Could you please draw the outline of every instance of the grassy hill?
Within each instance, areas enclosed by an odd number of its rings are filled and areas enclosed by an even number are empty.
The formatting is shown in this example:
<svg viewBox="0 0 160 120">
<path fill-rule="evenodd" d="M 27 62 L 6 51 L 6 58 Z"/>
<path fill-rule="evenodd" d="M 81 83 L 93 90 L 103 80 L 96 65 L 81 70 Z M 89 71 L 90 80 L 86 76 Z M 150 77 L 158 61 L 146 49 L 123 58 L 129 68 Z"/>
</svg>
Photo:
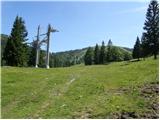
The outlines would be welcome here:
<svg viewBox="0 0 160 120">
<path fill-rule="evenodd" d="M 6 67 L 2 67 L 2 105 L 1 103 L 2 118 L 157 118 L 158 116 L 158 60 L 154 60 L 150 58 L 144 61 L 134 62 L 118 62 L 112 63 L 108 65 L 97 65 L 89 66 L 79 65 L 71 67 L 61 68 L 46 69 L 38 68 L 28 68 Z"/>
<path fill-rule="evenodd" d="M 84 63 L 84 56 L 88 48 L 87 46 L 86 48 L 80 49 L 72 50 L 61 52 L 53 53 L 51 57 L 51 60 L 53 57 L 54 61 L 54 67 L 65 67 L 72 66 L 72 65 Z M 118 58 L 117 61 L 121 61 L 130 59 L 132 58 L 131 51 L 132 53 L 132 49 L 124 47 L 116 46 L 112 46 L 112 48 L 113 48 L 115 52 L 114 52 Z M 106 47 L 106 52 L 107 50 L 107 45 Z M 49 66 L 53 67 L 52 65 Z M 93 47 L 92 47 L 93 49 L 95 48 Z M 100 49 L 100 46 L 99 47 Z"/>
</svg>

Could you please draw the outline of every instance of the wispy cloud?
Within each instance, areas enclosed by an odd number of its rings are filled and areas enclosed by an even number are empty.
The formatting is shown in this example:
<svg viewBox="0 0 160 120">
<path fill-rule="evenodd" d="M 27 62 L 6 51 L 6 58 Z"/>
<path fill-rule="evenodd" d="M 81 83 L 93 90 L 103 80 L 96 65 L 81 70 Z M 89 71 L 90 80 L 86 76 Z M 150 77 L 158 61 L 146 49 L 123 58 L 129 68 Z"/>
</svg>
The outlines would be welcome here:
<svg viewBox="0 0 160 120">
<path fill-rule="evenodd" d="M 137 13 L 146 11 L 148 6 L 143 6 L 141 7 L 130 9 L 119 11 L 118 14 L 122 14 L 133 13 Z"/>
</svg>

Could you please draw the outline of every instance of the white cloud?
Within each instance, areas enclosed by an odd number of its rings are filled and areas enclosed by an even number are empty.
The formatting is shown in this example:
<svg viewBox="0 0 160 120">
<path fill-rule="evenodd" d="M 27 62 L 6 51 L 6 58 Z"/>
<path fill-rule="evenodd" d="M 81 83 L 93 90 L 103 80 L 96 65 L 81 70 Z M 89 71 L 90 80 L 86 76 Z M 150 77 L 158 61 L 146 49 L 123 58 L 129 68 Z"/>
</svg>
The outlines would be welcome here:
<svg viewBox="0 0 160 120">
<path fill-rule="evenodd" d="M 123 10 L 124 11 L 119 11 L 118 14 L 134 13 L 143 12 L 147 11 L 148 6 L 144 6 L 140 7 L 131 9 Z"/>
</svg>

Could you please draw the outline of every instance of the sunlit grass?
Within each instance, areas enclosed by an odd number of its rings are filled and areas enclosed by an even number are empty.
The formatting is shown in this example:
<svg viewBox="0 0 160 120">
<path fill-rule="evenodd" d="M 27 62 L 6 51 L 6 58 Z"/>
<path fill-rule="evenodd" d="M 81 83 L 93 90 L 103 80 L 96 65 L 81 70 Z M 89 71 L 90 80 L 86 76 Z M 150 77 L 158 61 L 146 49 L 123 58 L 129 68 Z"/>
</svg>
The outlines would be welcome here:
<svg viewBox="0 0 160 120">
<path fill-rule="evenodd" d="M 106 118 L 110 117 L 112 113 L 125 110 L 128 111 L 133 111 L 138 113 L 142 113 L 146 111 L 146 107 L 147 103 L 144 98 L 141 97 L 139 93 L 139 87 L 147 83 L 155 81 L 158 77 L 158 60 L 153 60 L 153 58 L 149 58 L 144 61 L 132 62 L 117 62 L 106 65 L 96 65 L 88 66 L 80 65 L 71 67 L 61 68 L 44 69 L 40 68 L 28 68 L 6 67 L 2 68 L 2 118 L 81 118 L 85 117 L 98 118 Z"/>
</svg>

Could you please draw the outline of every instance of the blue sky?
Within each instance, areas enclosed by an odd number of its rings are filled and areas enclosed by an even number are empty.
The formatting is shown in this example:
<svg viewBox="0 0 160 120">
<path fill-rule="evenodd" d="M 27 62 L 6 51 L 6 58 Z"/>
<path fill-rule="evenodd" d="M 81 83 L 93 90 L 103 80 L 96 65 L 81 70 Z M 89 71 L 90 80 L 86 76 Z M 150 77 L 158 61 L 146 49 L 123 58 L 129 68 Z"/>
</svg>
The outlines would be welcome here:
<svg viewBox="0 0 160 120">
<path fill-rule="evenodd" d="M 1 3 L 2 7 L 2 30 L 1 32 L 9 35 L 11 31 L 12 26 L 16 16 L 17 15 L 21 16 L 24 20 L 28 33 L 29 42 L 32 41 L 37 32 L 37 28 L 40 23 L 41 27 L 41 33 L 45 33 L 47 29 L 49 23 L 55 28 L 61 32 L 51 34 L 51 38 L 50 51 L 55 52 L 63 51 L 68 50 L 78 49 L 90 46 L 95 46 L 96 43 L 101 44 L 103 39 L 107 45 L 108 40 L 111 39 L 114 45 L 128 47 L 132 48 L 135 42 L 137 34 L 140 38 L 143 31 L 143 27 L 145 19 L 145 15 L 148 7 L 149 2 L 138 2 L 134 1 L 130 2 L 120 2 L 116 1 L 112 2 L 97 2 L 99 1 L 93 2 L 89 2 L 78 1 L 80 2 L 66 1 L 50 1 L 46 2 L 42 1 L 36 2 L 37 1 L 32 2 L 30 1 L 22 2 L 18 2 L 4 1 Z"/>
</svg>

